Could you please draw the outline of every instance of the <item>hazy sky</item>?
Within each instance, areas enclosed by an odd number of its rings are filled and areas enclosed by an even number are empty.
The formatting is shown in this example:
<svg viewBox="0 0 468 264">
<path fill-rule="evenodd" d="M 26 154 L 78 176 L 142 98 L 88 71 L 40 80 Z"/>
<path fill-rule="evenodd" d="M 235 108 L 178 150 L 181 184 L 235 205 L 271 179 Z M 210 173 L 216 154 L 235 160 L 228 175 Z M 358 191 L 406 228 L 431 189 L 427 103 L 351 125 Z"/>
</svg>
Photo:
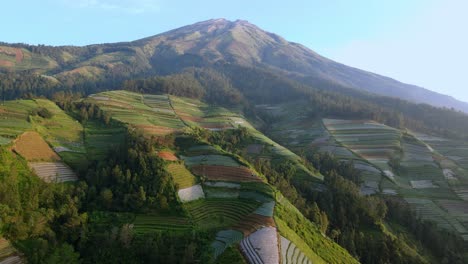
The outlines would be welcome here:
<svg viewBox="0 0 468 264">
<path fill-rule="evenodd" d="M 301 43 L 321 54 L 342 63 L 395 78 L 401 81 L 414 84 L 468 101 L 468 49 L 468 0 L 320 0 L 289 1 L 237 0 L 233 1 L 211 0 L 35 0 L 26 1 L 16 0 L 2 2 L 1 29 L 0 41 L 39 44 L 61 45 L 65 44 L 82 45 L 105 42 L 128 41 L 157 34 L 177 27 L 212 18 L 242 19 L 247 20 L 268 31 L 279 34 L 288 40 Z"/>
</svg>

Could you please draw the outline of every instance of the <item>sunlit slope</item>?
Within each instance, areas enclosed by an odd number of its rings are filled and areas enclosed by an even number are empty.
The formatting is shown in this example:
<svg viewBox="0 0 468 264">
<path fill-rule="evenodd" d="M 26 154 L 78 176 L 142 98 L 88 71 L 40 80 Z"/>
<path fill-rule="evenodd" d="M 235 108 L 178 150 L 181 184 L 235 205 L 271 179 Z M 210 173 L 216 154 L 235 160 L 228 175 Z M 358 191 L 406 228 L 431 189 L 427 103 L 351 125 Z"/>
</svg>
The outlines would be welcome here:
<svg viewBox="0 0 468 264">
<path fill-rule="evenodd" d="M 157 215 L 138 215 L 132 220 L 137 235 L 160 230 L 172 230 L 178 232 L 189 232 L 194 229 L 213 232 L 213 240 L 211 247 L 215 258 L 222 260 L 226 258 L 225 252 L 238 251 L 238 244 L 244 254 L 253 254 L 251 258 L 264 261 L 279 261 L 282 243 L 279 239 L 274 243 L 258 244 L 264 235 L 278 237 L 281 233 L 296 244 L 295 255 L 303 251 L 301 259 L 319 260 L 324 263 L 348 263 L 357 262 L 343 249 L 320 233 L 317 227 L 302 216 L 301 221 L 314 228 L 296 233 L 283 227 L 278 227 L 275 219 L 285 219 L 286 215 L 280 217 L 276 209 L 279 197 L 283 197 L 276 189 L 268 184 L 265 176 L 255 171 L 251 165 L 239 156 L 205 142 L 198 140 L 196 134 L 205 131 L 217 131 L 244 128 L 254 135 L 254 142 L 245 148 L 256 146 L 262 149 L 261 155 L 273 161 L 284 159 L 296 164 L 298 177 L 313 181 L 320 181 L 320 176 L 306 168 L 298 156 L 267 137 L 258 131 L 240 114 L 225 108 L 214 106 L 192 99 L 163 95 L 148 95 L 122 91 L 113 91 L 93 95 L 82 102 L 96 105 L 115 122 L 123 124 L 132 131 L 136 131 L 143 136 L 153 140 L 175 138 L 175 147 L 166 146 L 162 149 L 155 149 L 155 154 L 163 158 L 176 186 L 177 196 L 185 212 L 184 215 L 171 216 Z M 262 249 L 269 254 L 254 254 L 251 247 Z M 314 243 L 326 245 L 319 252 L 315 252 Z M 285 202 L 285 198 L 280 199 Z"/>
</svg>

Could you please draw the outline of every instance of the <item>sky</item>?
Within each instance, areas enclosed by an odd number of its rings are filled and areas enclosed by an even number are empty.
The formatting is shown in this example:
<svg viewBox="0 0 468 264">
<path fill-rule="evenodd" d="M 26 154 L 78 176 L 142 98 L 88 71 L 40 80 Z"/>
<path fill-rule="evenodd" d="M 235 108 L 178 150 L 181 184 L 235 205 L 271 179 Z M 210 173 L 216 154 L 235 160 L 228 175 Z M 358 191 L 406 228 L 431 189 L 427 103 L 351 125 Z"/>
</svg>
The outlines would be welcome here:
<svg viewBox="0 0 468 264">
<path fill-rule="evenodd" d="M 241 0 L 231 1 L 209 0 L 31 0 L 16 0 L 2 2 L 2 8 L 0 41 L 12 43 L 44 44 L 51 45 L 82 45 L 134 40 L 158 34 L 178 27 L 213 18 L 240 19 L 246 20 L 268 31 L 276 33 L 291 41 L 300 43 L 324 56 L 347 65 L 388 76 L 404 82 L 424 87 L 468 102 L 468 48 L 468 1 L 464 0 L 291 0 Z"/>
</svg>

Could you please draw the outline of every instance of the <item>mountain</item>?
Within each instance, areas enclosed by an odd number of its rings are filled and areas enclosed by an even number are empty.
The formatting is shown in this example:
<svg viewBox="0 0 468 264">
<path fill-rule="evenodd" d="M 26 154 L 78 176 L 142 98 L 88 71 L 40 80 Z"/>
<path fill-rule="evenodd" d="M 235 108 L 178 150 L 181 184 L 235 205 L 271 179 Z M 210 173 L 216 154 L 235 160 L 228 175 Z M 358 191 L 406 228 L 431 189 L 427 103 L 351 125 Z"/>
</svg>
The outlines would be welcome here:
<svg viewBox="0 0 468 264">
<path fill-rule="evenodd" d="M 93 45 L 82 47 L 63 46 L 57 47 L 2 44 L 0 48 L 0 68 L 9 71 L 21 71 L 30 70 L 51 76 L 62 82 L 69 82 L 69 78 L 81 78 L 96 80 L 106 76 L 125 78 L 174 71 L 180 71 L 183 67 L 212 65 L 218 63 L 227 63 L 270 70 L 274 72 L 283 74 L 308 85 L 323 86 L 332 85 L 356 89 L 381 95 L 400 98 L 417 103 L 426 103 L 434 106 L 452 108 L 468 113 L 468 104 L 452 97 L 434 92 L 414 85 L 405 84 L 390 78 L 344 65 L 326 58 L 300 44 L 289 42 L 275 34 L 267 32 L 246 21 L 238 20 L 233 22 L 223 19 L 213 19 L 178 28 L 155 36 L 131 42 Z"/>
</svg>

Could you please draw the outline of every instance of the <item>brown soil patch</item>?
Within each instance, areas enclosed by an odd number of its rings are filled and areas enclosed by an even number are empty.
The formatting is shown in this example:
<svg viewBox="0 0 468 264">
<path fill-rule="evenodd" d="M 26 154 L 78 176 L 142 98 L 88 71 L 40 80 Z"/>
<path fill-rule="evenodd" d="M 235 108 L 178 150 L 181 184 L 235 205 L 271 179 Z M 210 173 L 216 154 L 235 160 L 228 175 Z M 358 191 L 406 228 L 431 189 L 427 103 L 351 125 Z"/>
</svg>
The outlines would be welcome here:
<svg viewBox="0 0 468 264">
<path fill-rule="evenodd" d="M 160 151 L 159 153 L 158 151 L 158 156 L 163 159 L 169 161 L 177 161 L 178 159 L 172 152 L 166 151 Z"/>
<path fill-rule="evenodd" d="M 30 131 L 24 133 L 16 140 L 14 145 L 13 150 L 29 161 L 57 161 L 61 159 L 50 147 L 38 133 Z"/>
<path fill-rule="evenodd" d="M 150 135 L 167 135 L 178 131 L 177 129 L 165 127 L 156 126 L 148 125 L 136 125 L 135 127 L 139 129 L 142 129 L 144 133 L 146 133 Z"/>
<path fill-rule="evenodd" d="M 199 122 L 203 121 L 203 118 L 199 117 L 192 116 L 187 114 L 179 114 L 179 116 L 182 120 L 186 121 Z"/>
<path fill-rule="evenodd" d="M 199 175 L 204 176 L 208 178 L 208 180 L 219 181 L 225 181 L 246 182 L 261 182 L 260 178 L 254 174 L 253 174 L 251 170 L 245 167 L 233 167 L 214 165 L 199 165 L 197 166 L 193 166 L 192 169 L 193 173 Z"/>
<path fill-rule="evenodd" d="M 5 67 L 13 67 L 14 65 L 14 63 L 9 61 L 4 60 L 0 60 L 0 66 Z"/>
<path fill-rule="evenodd" d="M 17 48 L 16 50 L 15 48 L 15 58 L 17 63 L 21 63 L 22 62 L 24 57 L 23 53 L 21 49 Z"/>
<path fill-rule="evenodd" d="M 253 213 L 251 213 L 240 220 L 238 224 L 237 224 L 232 228 L 235 230 L 241 231 L 244 235 L 244 237 L 246 237 L 257 230 L 265 226 L 276 227 L 275 223 L 273 218 L 271 217 L 264 216 Z"/>
<path fill-rule="evenodd" d="M 100 104 L 107 106 L 114 106 L 120 108 L 131 109 L 135 108 L 132 105 L 120 102 L 113 101 L 109 100 L 105 101 L 100 101 Z"/>
</svg>

